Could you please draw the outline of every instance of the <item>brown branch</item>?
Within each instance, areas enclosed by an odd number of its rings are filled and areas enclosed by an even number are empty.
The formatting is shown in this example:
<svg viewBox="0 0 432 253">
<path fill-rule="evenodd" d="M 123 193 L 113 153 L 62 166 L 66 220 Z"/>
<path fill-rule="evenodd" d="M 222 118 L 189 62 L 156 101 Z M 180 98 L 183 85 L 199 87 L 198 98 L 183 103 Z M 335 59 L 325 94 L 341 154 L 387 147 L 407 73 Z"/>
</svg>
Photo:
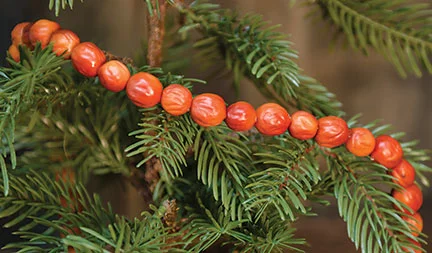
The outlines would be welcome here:
<svg viewBox="0 0 432 253">
<path fill-rule="evenodd" d="M 162 53 L 163 41 L 165 33 L 165 18 L 167 6 L 168 6 L 166 0 L 152 0 L 153 12 L 148 17 L 149 38 L 148 43 L 148 51 L 147 56 L 148 64 L 152 67 L 160 67 L 162 62 Z M 159 10 L 157 7 L 159 4 Z"/>
</svg>

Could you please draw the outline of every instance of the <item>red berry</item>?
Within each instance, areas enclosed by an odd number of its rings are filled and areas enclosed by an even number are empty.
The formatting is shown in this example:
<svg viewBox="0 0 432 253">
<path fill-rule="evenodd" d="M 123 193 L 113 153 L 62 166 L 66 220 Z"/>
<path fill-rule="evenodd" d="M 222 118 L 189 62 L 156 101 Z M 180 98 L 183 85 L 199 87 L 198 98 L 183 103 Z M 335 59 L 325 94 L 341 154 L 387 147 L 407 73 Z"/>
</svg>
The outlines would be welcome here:
<svg viewBox="0 0 432 253">
<path fill-rule="evenodd" d="M 226 107 L 225 102 L 222 97 L 218 95 L 210 93 L 205 93 L 197 96 L 193 99 L 190 111 L 192 119 L 199 125 L 203 127 L 207 127 L 216 126 L 222 123 L 226 116 Z"/>
<path fill-rule="evenodd" d="M 317 133 L 315 137 L 316 142 L 321 146 L 325 147 L 332 148 L 339 146 L 343 144 L 348 140 L 349 132 L 348 126 L 346 122 L 341 118 L 334 116 L 328 116 L 319 119 L 318 122 L 319 127 Z"/>
<path fill-rule="evenodd" d="M 9 54 L 14 61 L 19 62 L 20 62 L 20 53 L 18 47 L 14 44 L 13 44 L 9 47 L 8 52 Z"/>
<path fill-rule="evenodd" d="M 50 43 L 53 43 L 53 52 L 58 56 L 62 55 L 63 54 L 64 59 L 69 59 L 72 51 L 80 42 L 80 40 L 78 36 L 73 32 L 69 30 L 62 29 L 53 33 L 50 40 Z"/>
<path fill-rule="evenodd" d="M 400 163 L 401 159 L 402 161 L 403 153 L 402 148 L 398 141 L 391 137 L 387 135 L 381 135 L 376 138 L 376 144 L 371 156 L 375 161 L 389 169 L 393 168 Z"/>
<path fill-rule="evenodd" d="M 128 69 L 124 64 L 116 60 L 112 60 L 105 63 L 99 68 L 98 72 L 98 76 L 101 84 L 107 89 L 114 92 L 118 92 L 125 89 L 127 83 L 130 77 L 130 73 Z"/>
<path fill-rule="evenodd" d="M 351 128 L 351 133 L 345 145 L 348 150 L 353 154 L 360 157 L 367 156 L 371 154 L 371 153 L 374 149 L 375 145 L 375 138 L 371 132 L 368 129 L 364 128 L 353 128 L 352 130 Z"/>
<path fill-rule="evenodd" d="M 240 101 L 230 105 L 227 109 L 227 114 L 226 123 L 232 130 L 237 131 L 246 131 L 251 129 L 254 125 L 257 119 L 256 112 L 252 105 L 244 101 Z"/>
<path fill-rule="evenodd" d="M 397 166 L 392 169 L 390 173 L 394 177 L 393 182 L 398 184 L 406 188 L 406 187 L 410 186 L 414 183 L 415 177 L 415 170 L 411 164 L 407 161 L 403 159 L 402 160 Z"/>
<path fill-rule="evenodd" d="M 402 190 L 393 190 L 392 192 L 392 196 L 399 201 L 404 204 L 411 208 L 413 212 L 417 212 L 420 208 L 422 206 L 423 200 L 423 196 L 421 191 L 417 185 L 414 184 Z M 411 212 L 406 209 L 402 208 L 404 212 L 410 214 Z M 400 209 L 395 206 L 395 208 L 399 210 Z"/>
<path fill-rule="evenodd" d="M 412 215 L 402 217 L 408 224 L 411 230 L 413 236 L 417 236 L 416 237 L 422 232 L 423 228 L 423 220 L 421 215 L 418 212 Z"/>
<path fill-rule="evenodd" d="M 60 29 L 60 25 L 56 22 L 44 19 L 37 20 L 30 28 L 29 34 L 29 38 L 32 45 L 35 46 L 39 41 L 41 44 L 42 48 L 44 48 L 48 45 L 52 35 L 54 32 Z"/>
<path fill-rule="evenodd" d="M 154 106 L 160 102 L 162 93 L 163 87 L 161 83 L 158 78 L 149 73 L 142 72 L 138 72 L 129 78 L 126 87 L 126 92 L 129 98 L 136 106 L 144 108 L 149 108 Z"/>
<path fill-rule="evenodd" d="M 31 45 L 29 37 L 29 32 L 32 25 L 32 23 L 28 22 L 23 22 L 16 25 L 11 32 L 11 35 L 12 43 L 17 46 L 21 44 L 23 44 L 29 47 L 31 47 Z"/>
<path fill-rule="evenodd" d="M 318 130 L 318 121 L 313 115 L 308 112 L 304 111 L 298 111 L 291 115 L 291 123 L 289 127 L 289 131 L 292 137 L 302 140 L 307 140 L 313 138 L 316 134 Z"/>
<path fill-rule="evenodd" d="M 77 45 L 72 51 L 71 57 L 73 65 L 78 72 L 87 77 L 95 77 L 100 66 L 105 62 L 106 58 L 102 50 L 100 49 L 94 44 L 90 42 L 84 42 Z"/>
<path fill-rule="evenodd" d="M 192 94 L 189 89 L 179 84 L 171 84 L 163 90 L 161 100 L 161 104 L 164 110 L 168 113 L 174 116 L 179 116 L 184 114 L 189 111 L 192 103 Z"/>
<path fill-rule="evenodd" d="M 282 134 L 287 130 L 290 125 L 291 121 L 290 115 L 288 113 L 283 107 L 275 103 L 267 103 L 262 105 L 258 108 L 256 112 L 257 116 L 257 120 L 255 125 L 259 132 L 265 135 L 273 136 Z"/>
<path fill-rule="evenodd" d="M 407 246 L 409 247 L 402 247 L 402 250 L 404 250 L 404 252 L 416 253 L 420 253 L 424 252 L 419 249 L 413 247 Z M 412 244 L 419 247 L 420 248 L 421 248 L 421 244 L 420 243 L 415 241 L 411 239 L 408 239 Z"/>
</svg>

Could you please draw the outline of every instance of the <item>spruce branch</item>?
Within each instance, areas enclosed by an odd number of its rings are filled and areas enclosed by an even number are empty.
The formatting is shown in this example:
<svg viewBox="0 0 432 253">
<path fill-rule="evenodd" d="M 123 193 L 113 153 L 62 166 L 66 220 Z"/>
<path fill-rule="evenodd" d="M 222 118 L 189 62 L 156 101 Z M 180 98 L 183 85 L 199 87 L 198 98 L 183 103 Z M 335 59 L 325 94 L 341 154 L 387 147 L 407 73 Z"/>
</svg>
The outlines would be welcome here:
<svg viewBox="0 0 432 253">
<path fill-rule="evenodd" d="M 391 182 L 391 177 L 384 168 L 372 162 L 361 161 L 347 161 L 337 155 L 328 155 L 327 160 L 328 166 L 334 171 L 334 195 L 338 201 L 339 212 L 341 217 L 347 222 L 348 235 L 355 245 L 357 249 L 361 247 L 363 251 L 372 252 L 401 252 L 405 244 L 409 243 L 407 238 L 424 242 L 422 239 L 418 239 L 412 235 L 408 225 L 402 218 L 405 215 L 399 211 L 395 211 L 394 205 L 402 206 L 392 196 L 382 190 L 379 186 L 398 187 L 397 185 Z"/>
<path fill-rule="evenodd" d="M 228 69 L 232 71 L 237 89 L 242 76 L 246 76 L 254 83 L 264 96 L 277 102 L 287 108 L 294 107 L 314 112 L 317 116 L 332 115 L 340 115 L 344 114 L 339 108 L 341 104 L 335 100 L 335 96 L 324 87 L 312 78 L 302 75 L 295 61 L 298 53 L 292 49 L 292 43 L 284 38 L 288 36 L 276 31 L 279 26 L 270 26 L 257 15 L 248 15 L 241 17 L 229 10 L 222 9 L 216 4 L 194 2 L 186 7 L 172 0 L 168 1 L 179 10 L 186 18 L 185 24 L 179 29 L 179 33 L 187 33 L 194 30 L 200 31 L 203 37 L 193 45 L 200 50 L 199 54 L 204 59 L 216 60 L 222 58 L 225 62 Z"/>
<path fill-rule="evenodd" d="M 4 193 L 7 195 L 9 189 L 7 172 L 8 162 L 13 170 L 16 166 L 16 156 L 14 146 L 15 119 L 19 113 L 23 113 L 31 109 L 31 105 L 35 102 L 33 95 L 36 92 L 43 92 L 51 82 L 55 80 L 61 85 L 65 86 L 67 78 L 59 72 L 60 68 L 66 61 L 52 53 L 52 47 L 49 46 L 44 49 L 38 44 L 32 53 L 27 47 L 19 47 L 21 59 L 21 63 L 16 63 L 11 58 L 7 58 L 12 68 L 0 68 L 0 106 L 1 110 L 0 115 L 0 148 L 1 152 L 0 159 L 0 164 L 4 187 Z"/>
<path fill-rule="evenodd" d="M 258 146 L 258 150 L 254 152 L 254 164 L 260 169 L 249 177 L 253 180 L 245 187 L 251 190 L 249 197 L 244 203 L 248 209 L 253 209 L 257 219 L 266 214 L 268 209 L 275 209 L 282 220 L 288 219 L 292 221 L 296 220 L 299 213 L 304 215 L 309 214 L 310 210 L 303 203 L 313 189 L 315 185 L 321 181 L 321 177 L 316 159 L 316 148 L 310 143 L 297 140 L 286 134 L 277 138 L 277 143 L 266 141 Z"/>
<path fill-rule="evenodd" d="M 63 252 L 72 247 L 79 252 L 166 252 L 171 248 L 178 247 L 181 243 L 169 239 L 179 235 L 169 232 L 170 227 L 163 225 L 162 218 L 166 209 L 162 207 L 158 208 L 152 207 L 153 213 L 144 212 L 141 219 L 129 220 L 113 213 L 110 207 L 104 208 L 97 194 L 91 198 L 81 184 L 72 185 L 68 182 L 63 180 L 55 182 L 52 177 L 45 173 L 31 171 L 25 176 L 10 175 L 11 189 L 9 196 L 0 195 L 0 205 L 2 209 L 0 216 L 2 218 L 15 216 L 5 226 L 18 226 L 16 234 L 21 237 L 23 241 L 8 244 L 5 249 L 11 248 L 20 249 L 20 252 L 30 251 L 47 252 Z M 44 233 L 36 233 L 32 230 L 38 225 L 46 228 Z M 72 228 L 79 227 L 79 234 Z M 64 238 L 58 237 L 58 233 L 64 234 Z"/>
<path fill-rule="evenodd" d="M 294 237 L 295 229 L 291 228 L 287 222 L 281 222 L 276 212 L 270 212 L 266 217 L 254 222 L 245 219 L 232 221 L 226 214 L 223 207 L 211 203 L 212 201 L 197 194 L 194 199 L 197 201 L 197 207 L 189 209 L 191 220 L 182 230 L 185 234 L 184 239 L 186 244 L 185 247 L 189 252 L 200 252 L 204 251 L 213 245 L 228 245 L 235 250 L 239 252 L 282 252 L 287 249 L 296 252 L 304 252 L 296 247 L 305 243 L 304 239 L 298 239 Z"/>
<path fill-rule="evenodd" d="M 432 73 L 432 65 L 431 61 L 432 51 L 432 38 L 430 35 L 432 32 L 431 5 L 427 3 L 408 3 L 405 1 L 383 1 L 379 0 L 369 1 L 360 1 L 320 0 L 315 2 L 320 6 L 323 11 L 323 15 L 326 19 L 331 20 L 338 29 L 344 33 L 350 45 L 366 54 L 370 47 L 382 55 L 393 64 L 401 76 L 406 77 L 409 73 L 413 73 L 419 77 L 422 75 L 422 67 L 426 68 L 429 73 Z"/>
<path fill-rule="evenodd" d="M 129 156 L 140 155 L 144 153 L 148 155 L 136 165 L 139 167 L 148 162 L 154 158 L 160 160 L 163 172 L 167 174 L 168 179 L 182 175 L 181 167 L 186 165 L 186 153 L 193 143 L 193 139 L 198 130 L 196 125 L 188 116 L 174 117 L 153 108 L 142 110 L 143 115 L 142 122 L 139 129 L 129 134 L 140 140 L 129 146 L 126 150 Z M 157 182 L 148 182 L 154 188 Z M 156 121 L 160 124 L 155 124 Z"/>
</svg>

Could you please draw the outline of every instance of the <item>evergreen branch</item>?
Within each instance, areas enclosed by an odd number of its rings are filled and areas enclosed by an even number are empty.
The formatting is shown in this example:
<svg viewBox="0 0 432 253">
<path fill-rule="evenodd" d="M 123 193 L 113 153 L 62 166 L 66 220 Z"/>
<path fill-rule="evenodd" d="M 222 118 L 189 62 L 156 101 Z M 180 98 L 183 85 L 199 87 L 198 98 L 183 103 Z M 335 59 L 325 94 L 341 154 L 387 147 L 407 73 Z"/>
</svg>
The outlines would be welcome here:
<svg viewBox="0 0 432 253">
<path fill-rule="evenodd" d="M 354 48 L 366 53 L 368 48 L 372 48 L 382 55 L 395 66 L 398 72 L 404 77 L 411 72 L 418 76 L 422 76 L 422 71 L 419 64 L 423 64 L 430 74 L 432 71 L 432 65 L 431 61 L 432 51 L 432 21 L 430 14 L 432 10 L 430 4 L 409 4 L 402 1 L 384 1 L 380 0 L 366 1 L 324 0 L 315 1 L 323 8 L 324 16 L 329 18 L 346 36 L 350 45 Z"/>
<path fill-rule="evenodd" d="M 73 10 L 74 0 L 50 0 L 49 3 L 49 10 L 55 10 L 55 15 L 58 16 L 60 11 L 60 7 L 63 10 L 65 10 L 67 6 L 68 7 L 71 9 L 69 10 Z M 82 2 L 85 0 L 80 0 L 82 4 Z"/>
<path fill-rule="evenodd" d="M 232 221 L 225 212 L 223 206 L 217 206 L 218 204 L 211 200 L 206 201 L 198 193 L 195 198 L 198 203 L 197 208 L 189 209 L 191 220 L 182 231 L 184 234 L 184 238 L 188 252 L 200 252 L 204 251 L 210 247 L 218 244 L 227 245 L 240 252 L 282 252 L 287 249 L 297 252 L 304 252 L 295 246 L 306 243 L 303 239 L 294 238 L 294 233 L 295 229 L 289 227 L 288 222 L 281 222 L 278 215 L 275 212 L 271 213 L 256 222 L 252 222 L 245 219 Z"/>
<path fill-rule="evenodd" d="M 166 113 L 151 108 L 142 110 L 143 115 L 142 122 L 139 129 L 130 133 L 131 136 L 135 136 L 139 141 L 129 146 L 126 150 L 128 157 L 138 155 L 145 153 L 147 156 L 136 165 L 139 167 L 154 157 L 158 158 L 161 162 L 165 174 L 172 178 L 182 175 L 182 166 L 186 165 L 185 157 L 188 150 L 193 145 L 193 139 L 198 131 L 196 124 L 186 115 L 178 117 L 173 117 Z M 160 124 L 153 124 L 157 122 Z"/>
<path fill-rule="evenodd" d="M 18 114 L 30 110 L 31 106 L 34 101 L 34 93 L 45 90 L 48 83 L 49 85 L 53 79 L 60 81 L 60 86 L 65 84 L 63 75 L 57 73 L 62 65 L 66 62 L 64 59 L 53 54 L 51 45 L 42 50 L 39 43 L 32 53 L 27 47 L 19 47 L 21 59 L 21 63 L 16 63 L 11 58 L 7 58 L 12 68 L 0 68 L 0 107 L 1 109 L 0 118 L 0 151 L 1 149 L 0 162 L 5 194 L 9 192 L 6 160 L 11 164 L 13 170 L 16 166 L 16 156 L 13 144 L 14 142 L 15 119 Z M 5 144 L 3 140 L 7 140 Z"/>
<path fill-rule="evenodd" d="M 161 219 L 165 210 L 164 206 L 158 209 L 153 207 L 154 213 L 143 212 L 142 218 L 130 221 L 123 217 L 115 215 L 110 208 L 105 209 L 97 195 L 91 198 L 81 184 L 72 186 L 67 182 L 55 182 L 45 173 L 39 173 L 32 171 L 26 177 L 11 176 L 11 192 L 9 196 L 0 195 L 1 218 L 14 217 L 4 226 L 8 227 L 18 226 L 16 234 L 25 240 L 10 244 L 4 248 L 11 248 L 20 249 L 20 252 L 30 251 L 49 252 L 63 252 L 72 247 L 79 252 L 112 252 L 106 249 L 111 249 L 116 252 L 166 252 L 171 248 L 179 247 L 180 243 L 169 240 L 179 235 L 169 232 L 170 227 L 165 227 Z M 45 233 L 36 233 L 32 231 L 37 225 L 46 228 Z M 58 237 L 58 233 L 64 234 L 64 238 Z"/>
<path fill-rule="evenodd" d="M 259 149 L 254 154 L 255 164 L 260 170 L 250 175 L 252 182 L 245 188 L 251 190 L 250 196 L 244 203 L 248 209 L 256 210 L 256 220 L 267 213 L 268 208 L 275 209 L 282 220 L 288 219 L 294 221 L 297 217 L 296 213 L 309 214 L 308 208 L 304 206 L 303 201 L 307 199 L 308 194 L 321 179 L 316 160 L 315 152 L 311 152 L 315 149 L 309 142 L 304 142 L 294 139 L 288 135 L 284 135 L 279 137 L 276 144 L 266 141 L 259 145 Z"/>
<path fill-rule="evenodd" d="M 18 157 L 21 169 L 38 169 L 42 168 L 54 171 L 65 168 L 73 168 L 77 173 L 79 181 L 86 182 L 90 174 L 120 173 L 124 175 L 130 175 L 129 161 L 123 154 L 124 147 L 131 143 L 131 138 L 127 138 L 127 128 L 136 124 L 138 117 L 125 95 L 112 93 L 97 84 L 86 81 L 78 85 L 71 81 L 65 88 L 58 85 L 62 82 L 55 81 L 43 91 L 34 93 L 35 101 L 38 105 L 33 112 L 21 113 L 17 119 L 21 122 L 17 128 L 15 149 L 20 153 Z M 30 119 L 30 123 L 26 124 Z"/>
<path fill-rule="evenodd" d="M 290 252 L 305 252 L 297 247 L 306 244 L 306 241 L 302 238 L 295 238 L 293 233 L 297 230 L 291 226 L 292 224 L 286 221 L 281 221 L 277 211 L 275 210 L 270 211 L 257 222 L 256 223 L 248 222 L 244 226 L 243 234 L 250 235 L 250 239 L 247 243 L 241 242 L 233 242 L 240 251 L 241 252 L 286 252 L 287 250 Z"/>
<path fill-rule="evenodd" d="M 262 94 L 268 98 L 275 100 L 286 108 L 293 107 L 301 108 L 309 111 L 313 110 L 317 116 L 330 115 L 342 115 L 339 102 L 334 99 L 334 95 L 330 93 L 320 84 L 308 77 L 300 75 L 298 67 L 294 61 L 297 57 L 297 53 L 291 48 L 292 42 L 285 40 L 286 35 L 275 31 L 278 26 L 270 26 L 257 15 L 247 15 L 239 19 L 238 15 L 229 10 L 219 9 L 219 6 L 214 4 L 193 2 L 188 9 L 179 4 L 169 1 L 186 16 L 186 23 L 178 32 L 185 33 L 198 28 L 204 37 L 193 45 L 200 50 L 200 54 L 203 58 L 212 60 L 217 59 L 222 55 L 228 69 L 233 71 L 234 79 L 237 89 L 242 76 L 246 76 L 253 81 Z"/>
<path fill-rule="evenodd" d="M 196 199 L 199 205 L 199 209 L 195 210 L 197 213 L 190 215 L 191 222 L 185 226 L 182 232 L 185 234 L 184 239 L 187 246 L 191 245 L 188 251 L 191 252 L 202 252 L 214 245 L 224 236 L 231 236 L 239 240 L 244 241 L 246 236 L 236 231 L 236 229 L 246 220 L 231 221 L 230 217 L 224 213 L 222 206 L 217 210 L 210 210 L 203 204 L 203 200 L 196 194 Z"/>
<path fill-rule="evenodd" d="M 18 226 L 15 233 L 25 240 L 8 245 L 4 248 L 19 248 L 21 252 L 32 250 L 41 252 L 46 251 L 50 248 L 54 252 L 62 252 L 64 248 L 62 240 L 57 234 L 60 233 L 65 235 L 72 234 L 81 234 L 73 228 L 85 226 L 89 226 L 97 230 L 105 229 L 105 226 L 114 222 L 115 218 L 110 208 L 108 209 L 103 208 L 99 198 L 95 195 L 92 200 L 85 190 L 83 186 L 79 184 L 73 187 L 67 182 L 61 181 L 56 183 L 48 174 L 31 171 L 27 175 L 22 177 L 10 175 L 11 187 L 9 196 L 0 195 L 1 218 L 13 217 L 9 222 L 4 225 L 7 227 Z M 46 229 L 44 233 L 34 233 L 35 226 L 41 226 Z M 5 190 L 1 185 L 0 189 Z"/>
<path fill-rule="evenodd" d="M 390 187 L 399 187 L 390 181 L 392 177 L 388 175 L 386 169 L 370 161 L 360 161 L 356 160 L 348 161 L 341 157 L 330 155 L 327 158 L 328 167 L 333 171 L 334 189 L 334 195 L 338 201 L 339 212 L 341 217 L 347 222 L 348 235 L 354 243 L 357 249 L 361 247 L 363 251 L 372 252 L 402 252 L 405 244 L 409 243 L 407 239 L 409 238 L 416 241 L 420 240 L 412 235 L 408 225 L 402 218 L 405 214 L 394 209 L 394 205 L 402 206 L 398 201 L 378 187 L 378 185 Z"/>
<path fill-rule="evenodd" d="M 239 220 L 246 216 L 250 219 L 250 214 L 244 208 L 243 203 L 247 193 L 244 188 L 248 176 L 251 172 L 252 166 L 251 152 L 245 143 L 247 141 L 246 137 L 241 134 L 235 134 L 226 125 L 218 125 L 220 126 L 209 128 L 201 128 L 196 137 L 193 149 L 196 152 L 194 157 L 197 162 L 197 179 L 212 189 L 214 201 L 220 200 L 225 208 L 226 215 L 231 217 L 232 220 Z"/>
<path fill-rule="evenodd" d="M 198 25 L 204 35 L 203 39 L 195 43 L 195 47 L 199 48 L 203 50 L 202 55 L 207 57 L 214 58 L 215 54 L 221 50 L 228 62 L 228 69 L 238 68 L 245 65 L 253 74 L 252 76 L 262 80 L 267 80 L 268 86 L 275 90 L 282 98 L 282 102 L 287 101 L 289 96 L 296 96 L 291 86 L 299 86 L 299 81 L 297 77 L 298 67 L 293 59 L 297 58 L 297 53 L 290 48 L 291 43 L 282 39 L 286 36 L 273 30 L 278 27 L 276 26 L 263 29 L 266 24 L 259 15 L 249 15 L 239 20 L 236 14 L 226 10 L 217 9 L 220 6 L 206 3 L 192 3 L 189 9 L 179 9 L 187 16 L 186 25 L 179 31 L 186 32 L 190 26 Z M 241 57 L 243 65 L 239 62 L 233 62 L 235 57 Z M 263 85 L 262 89 L 267 86 Z"/>
</svg>

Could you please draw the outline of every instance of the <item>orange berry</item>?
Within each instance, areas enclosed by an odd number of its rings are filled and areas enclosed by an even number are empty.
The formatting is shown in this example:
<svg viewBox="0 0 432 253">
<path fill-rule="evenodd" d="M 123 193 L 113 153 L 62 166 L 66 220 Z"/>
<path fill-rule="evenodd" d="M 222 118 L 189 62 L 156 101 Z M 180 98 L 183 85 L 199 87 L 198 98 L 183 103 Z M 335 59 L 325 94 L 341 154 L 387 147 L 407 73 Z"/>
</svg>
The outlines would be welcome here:
<svg viewBox="0 0 432 253">
<path fill-rule="evenodd" d="M 381 135 L 376 138 L 376 142 L 375 147 L 372 153 L 371 152 L 371 157 L 378 163 L 384 166 L 389 169 L 393 168 L 401 162 L 403 155 L 403 151 L 401 146 L 399 142 L 390 136 L 386 135 Z"/>
<path fill-rule="evenodd" d="M 77 45 L 72 51 L 71 55 L 72 63 L 74 67 L 78 72 L 87 77 L 95 77 L 101 65 L 106 62 L 106 58 L 104 52 L 100 49 L 93 43 L 89 42 L 84 42 Z"/>
<path fill-rule="evenodd" d="M 20 53 L 18 47 L 14 44 L 13 44 L 9 47 L 8 52 L 12 59 L 16 62 L 20 62 Z"/>
<path fill-rule="evenodd" d="M 163 89 L 161 100 L 161 104 L 164 110 L 168 113 L 174 116 L 179 116 L 184 114 L 189 111 L 192 104 L 192 94 L 189 89 L 179 84 L 172 84 Z"/>
<path fill-rule="evenodd" d="M 41 44 L 42 48 L 44 48 L 49 44 L 52 34 L 56 31 L 60 29 L 60 25 L 56 22 L 45 19 L 41 19 L 37 21 L 30 27 L 29 36 L 29 38 L 32 45 L 35 46 L 39 41 Z"/>
<path fill-rule="evenodd" d="M 286 110 L 281 106 L 275 103 L 267 103 L 260 106 L 256 111 L 257 116 L 257 120 L 255 126 L 259 132 L 265 135 L 274 136 L 279 135 L 285 132 L 291 124 L 291 120 L 290 116 Z"/>
<path fill-rule="evenodd" d="M 50 43 L 53 43 L 53 52 L 58 56 L 62 55 L 63 54 L 64 59 L 69 59 L 72 51 L 80 42 L 80 40 L 78 36 L 73 32 L 69 30 L 63 29 L 62 29 L 53 33 L 50 40 Z"/>
<path fill-rule="evenodd" d="M 412 215 L 402 217 L 408 224 L 412 232 L 412 235 L 417 237 L 422 231 L 423 229 L 423 220 L 421 215 L 418 212 Z"/>
<path fill-rule="evenodd" d="M 300 140 L 307 140 L 313 138 L 316 134 L 318 130 L 318 121 L 311 113 L 304 111 L 298 111 L 291 115 L 291 123 L 289 127 L 289 131 L 292 137 L 293 137 Z"/>
<path fill-rule="evenodd" d="M 98 72 L 98 76 L 101 84 L 107 89 L 114 92 L 118 92 L 125 89 L 127 83 L 130 77 L 130 73 L 128 68 L 121 62 L 116 60 L 112 60 L 105 63 L 99 68 Z"/>
<path fill-rule="evenodd" d="M 347 123 L 341 118 L 334 116 L 329 116 L 318 119 L 318 123 L 319 126 L 315 139 L 318 144 L 323 147 L 333 148 L 341 145 L 345 143 L 348 139 L 349 135 L 349 131 Z"/>
<path fill-rule="evenodd" d="M 353 128 L 345 145 L 348 150 L 353 154 L 360 157 L 367 156 L 371 154 L 375 147 L 375 138 L 372 133 L 368 129 L 364 128 Z"/>
<path fill-rule="evenodd" d="M 402 190 L 393 190 L 392 192 L 392 196 L 400 202 L 406 205 L 412 209 L 414 213 L 418 211 L 422 205 L 423 201 L 423 197 L 422 193 L 420 189 L 417 185 L 414 184 Z M 403 212 L 410 214 L 411 212 L 406 209 L 403 208 Z M 400 209 L 396 206 L 394 207 L 398 210 Z"/>
<path fill-rule="evenodd" d="M 225 121 L 230 128 L 235 131 L 246 131 L 251 129 L 254 125 L 257 119 L 256 112 L 252 105 L 248 103 L 243 101 L 239 101 L 230 105 L 227 109 L 227 117 Z"/>
<path fill-rule="evenodd" d="M 203 127 L 207 127 L 216 126 L 222 123 L 226 116 L 226 107 L 225 102 L 222 97 L 218 95 L 210 93 L 205 93 L 197 96 L 193 98 L 191 107 L 190 111 L 192 119 L 199 125 Z"/>
<path fill-rule="evenodd" d="M 23 22 L 16 25 L 11 32 L 11 35 L 12 43 L 17 46 L 21 44 L 23 44 L 29 47 L 31 47 L 32 46 L 30 42 L 29 36 L 29 32 L 32 25 L 32 23 L 30 22 Z"/>
<path fill-rule="evenodd" d="M 398 184 L 406 188 L 406 187 L 410 186 L 414 183 L 415 179 L 415 170 L 411 164 L 407 161 L 403 159 L 402 159 L 400 163 L 390 171 L 390 174 L 394 177 L 393 182 Z"/>
<path fill-rule="evenodd" d="M 126 92 L 129 98 L 136 106 L 144 108 L 149 108 L 154 106 L 160 102 L 162 93 L 163 87 L 161 83 L 158 78 L 149 73 L 143 72 L 138 72 L 129 78 L 126 87 Z"/>
</svg>

